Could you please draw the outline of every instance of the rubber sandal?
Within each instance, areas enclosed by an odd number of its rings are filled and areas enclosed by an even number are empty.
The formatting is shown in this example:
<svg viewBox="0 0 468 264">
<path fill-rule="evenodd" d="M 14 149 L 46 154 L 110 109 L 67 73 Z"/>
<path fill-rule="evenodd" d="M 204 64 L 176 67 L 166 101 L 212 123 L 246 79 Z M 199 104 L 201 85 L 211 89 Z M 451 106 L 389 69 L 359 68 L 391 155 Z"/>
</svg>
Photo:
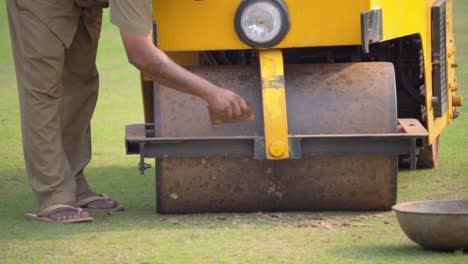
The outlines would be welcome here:
<svg viewBox="0 0 468 264">
<path fill-rule="evenodd" d="M 85 207 L 89 204 L 95 201 L 106 200 L 112 200 L 109 195 L 102 194 L 98 194 L 81 200 L 77 202 L 76 206 L 77 206 L 88 212 L 107 212 L 105 213 L 124 211 L 126 207 L 119 205 L 113 208 L 105 209 L 93 208 Z"/>
<path fill-rule="evenodd" d="M 81 217 L 81 213 L 84 211 L 80 208 L 74 207 L 67 205 L 57 204 L 59 205 L 55 205 L 45 208 L 41 213 L 37 214 L 28 213 L 24 214 L 25 218 L 29 220 L 48 223 L 65 223 L 63 224 L 72 223 L 89 222 L 93 220 L 94 219 L 90 216 L 86 217 Z M 75 210 L 78 215 L 80 215 L 80 217 L 75 218 L 71 219 L 61 220 L 55 220 L 49 217 L 50 214 L 57 209 L 71 209 Z"/>
</svg>

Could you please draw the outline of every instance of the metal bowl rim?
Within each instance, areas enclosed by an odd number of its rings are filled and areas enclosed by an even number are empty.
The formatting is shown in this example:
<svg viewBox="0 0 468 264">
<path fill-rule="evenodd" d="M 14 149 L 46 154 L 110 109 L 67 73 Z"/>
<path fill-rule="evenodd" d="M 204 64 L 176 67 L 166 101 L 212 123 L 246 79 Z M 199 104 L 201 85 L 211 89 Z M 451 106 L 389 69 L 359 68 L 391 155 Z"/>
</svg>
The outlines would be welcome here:
<svg viewBox="0 0 468 264">
<path fill-rule="evenodd" d="M 398 209 L 397 207 L 410 204 L 422 203 L 443 202 L 449 202 L 464 201 L 468 202 L 468 199 L 445 199 L 443 200 L 425 200 L 406 202 L 397 204 L 392 207 L 392 210 L 398 213 L 412 214 L 425 215 L 429 215 L 440 216 L 445 215 L 468 216 L 468 211 L 459 213 L 447 212 L 442 213 L 432 212 L 425 212 L 411 211 Z"/>
</svg>

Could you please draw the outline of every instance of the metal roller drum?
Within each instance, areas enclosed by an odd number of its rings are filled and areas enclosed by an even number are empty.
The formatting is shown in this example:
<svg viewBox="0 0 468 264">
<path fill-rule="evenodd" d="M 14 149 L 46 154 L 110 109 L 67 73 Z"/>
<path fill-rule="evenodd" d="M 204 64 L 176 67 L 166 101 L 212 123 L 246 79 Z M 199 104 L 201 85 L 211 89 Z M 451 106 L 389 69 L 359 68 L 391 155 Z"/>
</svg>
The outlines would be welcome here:
<svg viewBox="0 0 468 264">
<path fill-rule="evenodd" d="M 396 200 L 397 155 L 346 155 L 324 156 L 303 156 L 297 160 L 284 160 L 278 161 L 256 160 L 252 157 L 234 158 L 218 157 L 196 158 L 157 158 L 157 208 L 159 213 L 245 212 L 256 211 L 337 210 L 389 210 Z M 397 111 L 394 69 L 390 63 L 354 63 L 347 64 L 285 65 L 285 74 L 289 129 L 289 135 L 368 134 L 397 133 Z M 256 122 L 230 124 L 211 126 L 206 103 L 199 99 L 162 86 L 155 87 L 155 137 L 179 137 L 264 136 L 260 81 L 258 69 L 254 66 L 239 66 L 205 67 L 190 67 L 191 71 L 221 86 L 233 90 L 255 105 Z"/>
</svg>

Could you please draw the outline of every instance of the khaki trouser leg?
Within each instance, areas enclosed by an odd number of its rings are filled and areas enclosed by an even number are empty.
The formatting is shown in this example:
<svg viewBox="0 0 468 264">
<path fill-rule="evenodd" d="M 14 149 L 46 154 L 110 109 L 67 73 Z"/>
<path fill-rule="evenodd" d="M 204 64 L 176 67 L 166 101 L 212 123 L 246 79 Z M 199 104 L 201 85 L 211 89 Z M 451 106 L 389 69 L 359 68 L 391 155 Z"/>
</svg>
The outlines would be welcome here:
<svg viewBox="0 0 468 264">
<path fill-rule="evenodd" d="M 32 189 L 36 196 L 41 210 L 54 204 L 72 203 L 75 201 L 76 183 L 64 151 L 62 137 L 60 117 L 60 106 L 62 87 L 62 77 L 65 58 L 65 48 L 62 43 L 50 29 L 28 10 L 19 10 L 15 0 L 8 0 L 7 3 L 9 23 L 19 90 L 24 155 L 29 179 Z"/>
<path fill-rule="evenodd" d="M 99 77 L 95 62 L 100 31 L 102 15 L 102 9 L 85 10 L 84 12 L 71 46 L 65 53 L 65 63 L 63 83 L 64 88 L 61 109 L 63 145 L 69 164 L 76 179 L 77 187 L 76 194 L 80 194 L 90 189 L 83 173 L 85 166 L 91 161 L 91 144 L 90 123 L 96 104 L 98 94 L 99 82 Z"/>
</svg>

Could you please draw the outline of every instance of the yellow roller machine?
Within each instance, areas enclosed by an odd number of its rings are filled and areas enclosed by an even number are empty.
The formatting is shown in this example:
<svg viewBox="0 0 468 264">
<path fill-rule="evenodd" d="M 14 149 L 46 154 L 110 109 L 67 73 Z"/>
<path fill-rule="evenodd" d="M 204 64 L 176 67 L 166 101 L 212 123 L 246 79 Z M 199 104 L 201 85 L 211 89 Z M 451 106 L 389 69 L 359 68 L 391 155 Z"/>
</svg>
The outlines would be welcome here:
<svg viewBox="0 0 468 264">
<path fill-rule="evenodd" d="M 145 110 L 145 124 L 127 126 L 127 154 L 140 154 L 139 169 L 143 172 L 149 167 L 144 158 L 156 158 L 157 211 L 161 213 L 179 213 L 311 210 L 388 210 L 396 201 L 398 163 L 414 168 L 418 165 L 430 167 L 437 165 L 439 136 L 445 126 L 458 116 L 457 108 L 463 100 L 455 93 L 458 87 L 454 72 L 455 45 L 452 30 L 452 0 L 220 0 L 154 0 L 154 42 L 177 62 L 197 74 L 221 86 L 234 91 L 252 103 L 256 118 L 251 122 L 211 125 L 206 103 L 201 99 L 175 91 L 142 77 L 142 88 Z"/>
</svg>

